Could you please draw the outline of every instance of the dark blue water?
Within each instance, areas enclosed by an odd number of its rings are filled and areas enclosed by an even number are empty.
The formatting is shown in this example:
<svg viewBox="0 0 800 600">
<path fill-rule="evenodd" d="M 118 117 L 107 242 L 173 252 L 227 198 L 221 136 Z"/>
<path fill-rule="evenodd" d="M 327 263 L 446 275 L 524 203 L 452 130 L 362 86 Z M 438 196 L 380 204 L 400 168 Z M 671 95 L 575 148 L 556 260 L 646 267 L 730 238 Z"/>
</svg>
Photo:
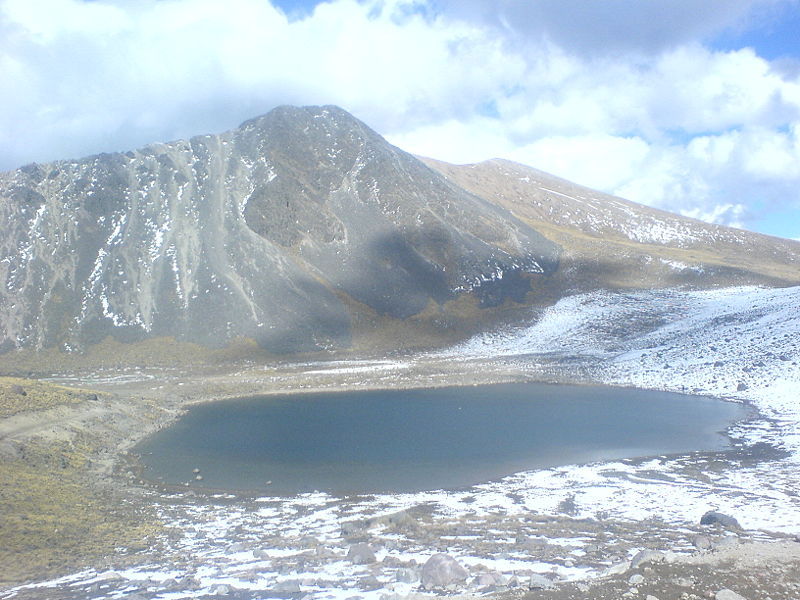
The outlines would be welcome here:
<svg viewBox="0 0 800 600">
<path fill-rule="evenodd" d="M 486 386 L 394 391 L 375 391 L 258 397 L 210 403 L 194 407 L 174 425 L 152 436 L 138 447 L 147 478 L 173 484 L 187 482 L 209 488 L 288 494 L 318 490 L 341 494 L 413 491 L 460 488 L 529 469 L 600 460 L 722 449 L 729 443 L 721 431 L 746 413 L 742 406 L 699 397 L 631 389 L 537 384 L 503 384 Z M 194 482 L 193 468 L 201 468 L 202 482 Z"/>
</svg>

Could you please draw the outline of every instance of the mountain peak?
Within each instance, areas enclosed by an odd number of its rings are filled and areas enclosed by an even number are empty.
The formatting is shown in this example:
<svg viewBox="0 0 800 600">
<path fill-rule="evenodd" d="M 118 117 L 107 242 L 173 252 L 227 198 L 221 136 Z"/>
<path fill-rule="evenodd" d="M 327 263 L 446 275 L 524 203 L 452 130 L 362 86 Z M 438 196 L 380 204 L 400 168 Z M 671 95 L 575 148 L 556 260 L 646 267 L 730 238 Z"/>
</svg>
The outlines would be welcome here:
<svg viewBox="0 0 800 600">
<path fill-rule="evenodd" d="M 275 122 L 296 123 L 307 122 L 312 119 L 338 120 L 343 122 L 348 121 L 354 124 L 364 125 L 348 112 L 336 105 L 309 105 L 305 106 L 285 105 L 279 105 L 266 113 L 247 120 L 240 124 L 239 129 L 244 129 L 262 126 L 266 124 Z"/>
<path fill-rule="evenodd" d="M 0 301 L 13 309 L 0 316 L 0 343 L 5 347 L 44 347 L 83 348 L 110 335 L 126 342 L 164 335 L 216 346 L 236 337 L 252 338 L 270 351 L 281 352 L 351 346 L 361 323 L 372 322 L 375 330 L 412 321 L 430 338 L 434 331 L 451 336 L 490 317 L 494 306 L 525 301 L 533 280 L 555 270 L 559 248 L 503 210 L 459 188 L 411 156 L 394 147 L 341 108 L 283 106 L 220 135 L 150 146 L 138 151 L 42 165 L 35 172 L 20 170 L 0 176 L 0 228 L 9 234 L 0 243 L 0 275 L 4 280 Z M 457 298 L 471 296 L 481 308 L 467 319 Z"/>
</svg>

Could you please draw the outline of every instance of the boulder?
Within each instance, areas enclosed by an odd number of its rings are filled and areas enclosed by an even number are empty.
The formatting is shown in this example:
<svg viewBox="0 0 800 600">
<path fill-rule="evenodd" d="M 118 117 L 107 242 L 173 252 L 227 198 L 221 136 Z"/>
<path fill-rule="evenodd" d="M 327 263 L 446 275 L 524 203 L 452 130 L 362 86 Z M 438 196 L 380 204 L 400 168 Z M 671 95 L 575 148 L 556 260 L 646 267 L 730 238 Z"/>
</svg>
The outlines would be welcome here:
<svg viewBox="0 0 800 600">
<path fill-rule="evenodd" d="M 647 563 L 654 563 L 663 562 L 666 560 L 666 556 L 661 551 L 647 550 L 642 550 L 635 555 L 631 561 L 631 568 L 636 568 L 641 565 Z"/>
<path fill-rule="evenodd" d="M 506 579 L 502 574 L 495 571 L 490 571 L 481 573 L 475 577 L 474 584 L 479 587 L 483 588 L 488 587 L 498 587 L 505 586 Z"/>
<path fill-rule="evenodd" d="M 276 583 L 272 588 L 271 592 L 278 594 L 297 594 L 301 592 L 301 590 L 299 582 L 295 580 L 287 580 L 280 582 Z"/>
<path fill-rule="evenodd" d="M 421 578 L 422 587 L 426 589 L 441 588 L 446 587 L 452 584 L 463 582 L 467 579 L 468 573 L 452 556 L 442 553 L 438 553 L 430 557 L 422 567 Z"/>
<path fill-rule="evenodd" d="M 218 584 L 210 587 L 210 594 L 218 596 L 223 596 L 227 595 L 231 593 L 231 589 L 228 585 L 222 584 Z"/>
<path fill-rule="evenodd" d="M 340 524 L 340 528 L 343 536 L 350 536 L 362 533 L 367 525 L 361 520 L 354 520 L 352 521 L 345 521 Z"/>
<path fill-rule="evenodd" d="M 382 584 L 378 578 L 374 575 L 370 575 L 360 579 L 358 582 L 358 586 L 361 590 L 368 591 L 373 591 L 381 588 Z"/>
<path fill-rule="evenodd" d="M 728 529 L 742 530 L 741 526 L 735 518 L 725 514 L 715 511 L 708 511 L 701 517 L 700 524 L 703 525 L 716 525 Z"/>
<path fill-rule="evenodd" d="M 609 567 L 604 571 L 604 575 L 609 576 L 622 574 L 628 571 L 631 567 L 631 562 L 627 561 L 624 561 L 619 563 L 614 564 Z"/>
<path fill-rule="evenodd" d="M 367 522 L 367 527 L 383 526 L 393 530 L 412 530 L 417 528 L 417 522 L 415 518 L 411 516 L 406 509 L 401 511 L 373 518 Z"/>
<path fill-rule="evenodd" d="M 553 589 L 555 586 L 553 581 L 547 577 L 543 576 L 544 575 L 533 573 L 535 574 L 531 574 L 528 587 L 532 590 L 544 590 Z"/>
<path fill-rule="evenodd" d="M 347 559 L 354 564 L 370 564 L 376 562 L 376 557 L 373 550 L 369 544 L 365 543 L 358 543 L 351 546 L 347 555 Z"/>
</svg>

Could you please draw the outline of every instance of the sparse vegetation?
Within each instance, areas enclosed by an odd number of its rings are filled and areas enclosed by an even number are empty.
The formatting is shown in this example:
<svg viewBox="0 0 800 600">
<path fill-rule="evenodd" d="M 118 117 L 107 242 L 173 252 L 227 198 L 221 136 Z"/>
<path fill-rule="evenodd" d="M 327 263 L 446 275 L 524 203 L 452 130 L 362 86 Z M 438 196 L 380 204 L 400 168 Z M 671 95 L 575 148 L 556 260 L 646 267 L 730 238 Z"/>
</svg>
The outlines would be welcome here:
<svg viewBox="0 0 800 600">
<path fill-rule="evenodd" d="M 8 417 L 26 411 L 35 411 L 48 409 L 59 405 L 76 403 L 85 399 L 87 394 L 82 391 L 28 379 L 11 377 L 0 377 L 0 418 Z"/>
<path fill-rule="evenodd" d="M 139 515 L 130 507 L 113 503 L 84 482 L 80 473 L 86 459 L 81 451 L 66 452 L 55 447 L 44 456 L 37 457 L 37 461 L 64 463 L 63 467 L 52 465 L 46 469 L 40 464 L 28 464 L 24 459 L 4 460 L 0 465 L 0 530 L 2 537 L 0 548 L 0 584 L 42 579 L 62 573 L 67 569 L 86 565 L 118 552 L 120 548 L 131 550 L 159 530 L 152 517 Z"/>
<path fill-rule="evenodd" d="M 89 431 L 76 431 L 65 437 L 37 435 L 34 427 L 21 432 L 8 427 L 0 432 L 0 584 L 5 585 L 57 575 L 67 569 L 94 563 L 123 549 L 128 552 L 143 544 L 146 538 L 158 531 L 157 520 L 129 503 L 115 502 L 111 488 L 104 491 L 92 478 L 90 469 L 93 458 L 104 449 L 103 442 Z M 0 418 L 8 418 L 81 403 L 91 395 L 107 396 L 28 379 L 2 377 L 0 381 Z"/>
</svg>

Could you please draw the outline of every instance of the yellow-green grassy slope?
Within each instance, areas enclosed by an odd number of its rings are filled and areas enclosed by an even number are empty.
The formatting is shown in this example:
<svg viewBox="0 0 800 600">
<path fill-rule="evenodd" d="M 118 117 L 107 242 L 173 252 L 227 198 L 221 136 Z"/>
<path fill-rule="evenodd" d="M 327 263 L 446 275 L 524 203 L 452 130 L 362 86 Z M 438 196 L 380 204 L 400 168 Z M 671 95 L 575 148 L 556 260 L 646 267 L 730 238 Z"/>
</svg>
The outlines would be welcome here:
<svg viewBox="0 0 800 600">
<path fill-rule="evenodd" d="M 56 576 L 70 569 L 82 566 L 144 546 L 146 539 L 157 531 L 157 524 L 152 515 L 113 499 L 110 492 L 101 490 L 88 474 L 89 463 L 100 449 L 98 440 L 90 432 L 73 434 L 67 438 L 40 436 L 33 433 L 15 437 L 6 427 L 0 440 L 0 587 Z M 51 409 L 67 406 L 74 407 L 88 400 L 84 392 L 32 380 L 0 377 L 0 425 L 36 413 L 43 416 Z"/>
</svg>

